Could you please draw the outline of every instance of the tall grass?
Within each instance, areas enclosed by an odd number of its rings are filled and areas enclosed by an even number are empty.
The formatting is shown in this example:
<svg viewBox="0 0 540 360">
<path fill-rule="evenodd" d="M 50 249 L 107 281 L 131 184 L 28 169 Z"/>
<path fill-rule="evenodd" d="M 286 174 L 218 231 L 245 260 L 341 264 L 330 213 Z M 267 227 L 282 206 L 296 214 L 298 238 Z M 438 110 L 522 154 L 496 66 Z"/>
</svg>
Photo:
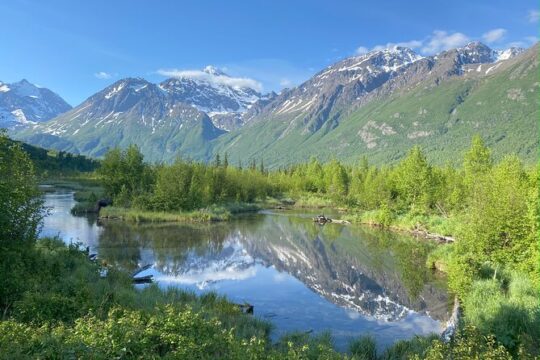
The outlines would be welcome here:
<svg viewBox="0 0 540 360">
<path fill-rule="evenodd" d="M 129 208 L 109 207 L 101 208 L 100 214 L 100 218 L 119 219 L 131 222 L 141 223 L 148 222 L 152 223 L 165 222 L 201 222 L 226 221 L 230 219 L 231 213 L 224 209 L 219 211 L 215 209 L 211 210 L 199 210 L 188 212 L 179 212 L 175 213 L 169 212 L 147 211 Z"/>
<path fill-rule="evenodd" d="M 472 290 L 463 300 L 463 305 L 465 312 L 465 321 L 479 329 L 484 334 L 492 333 L 498 341 L 516 355 L 521 349 L 540 356 L 540 303 L 538 291 L 526 274 L 513 272 L 505 279 L 504 274 L 501 279 L 495 278 L 478 280 L 473 283 Z"/>
<path fill-rule="evenodd" d="M 361 337 L 352 341 L 349 346 L 349 352 L 353 355 L 355 359 L 362 360 L 376 360 L 378 359 L 376 347 L 376 342 L 372 335 L 367 335 L 362 337 Z"/>
</svg>

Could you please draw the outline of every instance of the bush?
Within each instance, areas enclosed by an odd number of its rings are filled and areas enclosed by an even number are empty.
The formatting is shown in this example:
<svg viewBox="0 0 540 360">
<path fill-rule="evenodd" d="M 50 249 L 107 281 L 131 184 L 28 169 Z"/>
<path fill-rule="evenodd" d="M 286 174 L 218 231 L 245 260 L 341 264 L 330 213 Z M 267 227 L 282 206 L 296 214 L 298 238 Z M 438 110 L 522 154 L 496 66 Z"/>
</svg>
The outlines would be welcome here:
<svg viewBox="0 0 540 360">
<path fill-rule="evenodd" d="M 512 356 L 503 346 L 498 344 L 493 336 L 484 336 L 475 327 L 467 327 L 458 332 L 450 342 L 446 343 L 440 340 L 434 340 L 424 356 L 415 355 L 412 359 L 439 360 L 451 359 L 456 360 L 480 360 L 484 359 L 497 360 L 511 360 Z"/>
</svg>

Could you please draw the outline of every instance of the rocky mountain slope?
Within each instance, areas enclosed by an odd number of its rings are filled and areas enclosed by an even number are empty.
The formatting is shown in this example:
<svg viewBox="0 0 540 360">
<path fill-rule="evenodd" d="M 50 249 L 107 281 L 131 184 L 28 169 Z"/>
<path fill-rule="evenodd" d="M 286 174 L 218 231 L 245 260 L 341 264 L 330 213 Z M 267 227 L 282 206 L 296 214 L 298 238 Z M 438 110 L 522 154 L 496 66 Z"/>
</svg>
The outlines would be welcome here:
<svg viewBox="0 0 540 360">
<path fill-rule="evenodd" d="M 103 155 L 108 149 L 116 146 L 125 147 L 131 144 L 137 144 L 144 153 L 148 160 L 160 161 L 166 159 L 170 160 L 182 154 L 194 154 L 205 156 L 205 144 L 224 132 L 213 125 L 211 119 L 204 113 L 189 105 L 174 100 L 173 96 L 156 85 L 140 78 L 129 78 L 118 81 L 86 100 L 78 106 L 47 123 L 35 125 L 31 128 L 19 133 L 19 137 L 38 145 L 99 157 Z"/>
<path fill-rule="evenodd" d="M 160 88 L 171 94 L 173 98 L 177 101 L 191 105 L 210 116 L 215 126 L 225 130 L 231 130 L 239 128 L 243 125 L 243 114 L 256 102 L 262 98 L 267 98 L 267 96 L 263 97 L 257 90 L 246 86 L 233 85 L 230 77 L 222 71 L 212 66 L 207 66 L 198 77 L 181 76 L 177 78 L 171 78 L 160 83 Z"/>
<path fill-rule="evenodd" d="M 45 88 L 39 87 L 24 79 L 18 82 L 9 84 L 0 81 L 0 127 L 8 128 L 23 127 L 32 124 L 47 121 L 62 113 L 71 109 L 71 106 L 59 96 L 50 90 Z"/>
<path fill-rule="evenodd" d="M 334 157 L 353 162 L 365 154 L 375 163 L 392 163 L 403 157 L 408 149 L 417 143 L 423 147 L 431 160 L 440 163 L 459 161 L 473 134 L 482 135 L 497 157 L 513 151 L 530 163 L 536 161 L 538 142 L 536 131 L 539 105 L 537 72 L 538 66 L 538 44 L 527 50 L 513 48 L 502 51 L 494 51 L 482 43 L 474 42 L 463 47 L 442 52 L 434 56 L 422 57 L 407 48 L 396 47 L 347 58 L 328 67 L 297 87 L 262 96 L 259 92 L 212 67 L 207 67 L 203 71 L 174 73 L 175 77 L 156 84 L 140 79 L 123 79 L 94 95 L 72 110 L 52 120 L 17 132 L 15 136 L 38 145 L 100 157 L 110 147 L 137 143 L 149 161 L 173 161 L 178 155 L 208 161 L 218 153 L 228 153 L 231 161 L 262 160 L 271 167 L 305 161 L 314 156 L 324 160 Z"/>
<path fill-rule="evenodd" d="M 477 133 L 485 137 L 488 145 L 494 147 L 496 156 L 515 151 L 528 162 L 535 162 L 538 143 L 536 132 L 538 113 L 538 45 L 524 52 L 518 49 L 497 52 L 480 43 L 471 43 L 464 47 L 443 52 L 435 56 L 422 58 L 405 48 L 386 49 L 346 59 L 327 68 L 297 88 L 282 93 L 265 107 L 242 129 L 228 133 L 213 142 L 213 151 L 217 153 L 229 153 L 231 159 L 263 159 L 266 164 L 274 166 L 308 160 L 313 155 L 325 160 L 334 157 L 354 161 L 364 154 L 377 163 L 398 161 L 414 143 L 422 145 L 432 160 L 439 163 L 459 161 L 473 134 Z"/>
<path fill-rule="evenodd" d="M 100 157 L 109 149 L 116 146 L 124 147 L 132 143 L 138 144 L 149 161 L 170 161 L 181 155 L 202 158 L 209 157 L 209 141 L 229 130 L 244 124 L 243 116 L 259 99 L 263 104 L 272 95 L 264 96 L 248 86 L 239 86 L 227 75 L 212 67 L 207 67 L 195 77 L 181 77 L 168 79 L 159 84 L 151 83 L 141 78 L 129 78 L 120 80 L 94 95 L 75 108 L 44 124 L 33 124 L 28 128 L 16 131 L 15 136 L 36 145 Z"/>
</svg>

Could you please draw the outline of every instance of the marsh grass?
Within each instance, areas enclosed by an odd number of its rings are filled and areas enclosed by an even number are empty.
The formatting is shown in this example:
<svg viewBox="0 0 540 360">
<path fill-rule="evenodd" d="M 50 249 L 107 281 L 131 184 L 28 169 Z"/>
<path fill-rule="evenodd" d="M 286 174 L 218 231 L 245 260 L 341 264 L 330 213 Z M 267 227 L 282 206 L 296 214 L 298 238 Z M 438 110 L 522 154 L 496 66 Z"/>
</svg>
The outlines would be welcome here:
<svg viewBox="0 0 540 360">
<path fill-rule="evenodd" d="M 463 301 L 466 322 L 474 326 L 484 334 L 492 333 L 498 342 L 502 344 L 515 355 L 522 349 L 540 356 L 540 310 L 538 292 L 531 280 L 523 273 L 513 272 L 509 274 L 499 273 L 500 278 L 491 278 L 478 280 L 474 282 L 470 293 Z M 509 279 L 504 279 L 505 275 Z"/>
<path fill-rule="evenodd" d="M 426 261 L 426 266 L 431 269 L 435 269 L 442 272 L 446 272 L 448 268 L 448 264 L 450 263 L 452 254 L 454 250 L 454 244 L 441 244 L 428 254 Z"/>
<path fill-rule="evenodd" d="M 198 223 L 207 222 L 213 222 L 228 221 L 235 215 L 245 213 L 258 211 L 261 207 L 257 204 L 245 203 L 231 203 L 220 206 L 214 205 L 204 209 L 192 211 L 180 212 L 166 212 L 141 210 L 132 208 L 110 207 L 101 208 L 100 217 L 112 219 L 119 219 L 131 222 L 139 223 L 180 222 Z"/>
<path fill-rule="evenodd" d="M 373 336 L 369 335 L 366 335 L 352 341 L 349 345 L 349 352 L 353 355 L 355 359 L 362 360 L 376 360 L 378 359 L 376 346 L 376 342 Z"/>
</svg>

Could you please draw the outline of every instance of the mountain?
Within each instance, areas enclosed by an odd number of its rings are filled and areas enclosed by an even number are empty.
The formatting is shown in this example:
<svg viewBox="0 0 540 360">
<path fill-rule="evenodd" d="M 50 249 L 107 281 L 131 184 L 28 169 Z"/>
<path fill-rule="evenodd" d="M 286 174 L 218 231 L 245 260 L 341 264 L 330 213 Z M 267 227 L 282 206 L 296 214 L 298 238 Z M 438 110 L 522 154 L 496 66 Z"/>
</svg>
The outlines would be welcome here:
<svg viewBox="0 0 540 360">
<path fill-rule="evenodd" d="M 24 79 L 18 82 L 9 84 L 0 81 L 0 127 L 13 128 L 46 121 L 51 119 L 58 115 L 71 109 L 71 106 L 58 95 L 48 89 L 37 86 Z"/>
<path fill-rule="evenodd" d="M 283 92 L 267 105 L 243 128 L 223 135 L 212 143 L 214 153 L 228 153 L 231 160 L 263 159 L 270 167 L 305 161 L 314 156 L 326 160 L 335 157 L 354 162 L 364 154 L 374 163 L 391 163 L 401 159 L 414 144 L 421 144 L 431 161 L 438 163 L 459 162 L 473 134 L 478 133 L 484 137 L 488 145 L 494 148 L 494 156 L 499 157 L 506 153 L 515 152 L 529 163 L 536 161 L 538 142 L 536 134 L 539 103 L 537 74 L 538 66 L 538 44 L 527 50 L 514 49 L 498 52 L 476 41 L 461 48 L 445 51 L 435 56 L 421 57 L 406 48 L 387 49 L 349 58 L 330 66 L 296 88 Z"/>
<path fill-rule="evenodd" d="M 40 146 L 101 157 L 110 147 L 138 144 L 149 161 L 173 161 L 178 155 L 207 161 L 219 153 L 228 153 L 231 161 L 263 160 L 267 166 L 274 167 L 306 161 L 314 155 L 324 161 L 336 157 L 352 163 L 365 154 L 374 164 L 398 162 L 415 143 L 421 145 L 430 160 L 438 164 L 459 163 L 474 134 L 481 134 L 498 158 L 513 151 L 530 164 L 538 159 L 536 150 L 539 144 L 536 133 L 539 102 L 537 74 L 538 64 L 538 44 L 527 50 L 516 48 L 498 51 L 478 42 L 423 58 L 405 46 L 378 50 L 344 59 L 324 69 L 299 86 L 262 96 L 248 79 L 234 78 L 211 66 L 201 71 L 171 72 L 175 76 L 157 85 L 142 79 L 123 79 L 94 95 L 75 108 L 45 123 L 35 124 L 14 134 L 21 139 Z"/>
<path fill-rule="evenodd" d="M 199 110 L 208 114 L 216 127 L 226 130 L 232 130 L 243 126 L 242 116 L 253 104 L 263 97 L 257 90 L 245 85 L 240 85 L 232 78 L 220 70 L 212 66 L 207 66 L 201 73 L 181 75 L 177 78 L 171 78 L 162 82 L 158 87 L 171 94 L 176 101 L 182 102 L 193 106 Z"/>
<path fill-rule="evenodd" d="M 140 78 L 126 78 L 118 81 L 87 99 L 82 104 L 46 123 L 38 124 L 17 134 L 18 137 L 36 145 L 98 157 L 103 155 L 108 149 L 118 146 L 126 147 L 130 144 L 137 144 L 148 160 L 153 161 L 171 160 L 182 154 L 193 154 L 205 157 L 205 144 L 225 132 L 213 126 L 210 118 L 204 113 L 189 105 L 176 101 L 172 95 L 157 85 Z"/>
</svg>

